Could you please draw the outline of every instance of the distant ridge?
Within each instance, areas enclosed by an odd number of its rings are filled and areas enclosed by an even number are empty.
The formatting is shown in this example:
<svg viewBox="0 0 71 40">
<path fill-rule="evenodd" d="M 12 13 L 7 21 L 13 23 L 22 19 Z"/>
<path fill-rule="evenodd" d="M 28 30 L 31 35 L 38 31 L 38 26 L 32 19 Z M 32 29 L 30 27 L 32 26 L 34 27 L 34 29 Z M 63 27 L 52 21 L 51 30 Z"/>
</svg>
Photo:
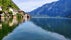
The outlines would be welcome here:
<svg viewBox="0 0 71 40">
<path fill-rule="evenodd" d="M 49 17 L 47 16 L 54 17 L 59 17 L 57 16 L 62 17 L 71 17 L 71 0 L 58 0 L 60 1 L 49 3 L 51 4 L 46 3 L 48 4 L 45 4 L 42 6 L 28 13 L 32 14 L 30 15 L 33 16 L 41 16 L 41 15 L 45 16 Z"/>
</svg>

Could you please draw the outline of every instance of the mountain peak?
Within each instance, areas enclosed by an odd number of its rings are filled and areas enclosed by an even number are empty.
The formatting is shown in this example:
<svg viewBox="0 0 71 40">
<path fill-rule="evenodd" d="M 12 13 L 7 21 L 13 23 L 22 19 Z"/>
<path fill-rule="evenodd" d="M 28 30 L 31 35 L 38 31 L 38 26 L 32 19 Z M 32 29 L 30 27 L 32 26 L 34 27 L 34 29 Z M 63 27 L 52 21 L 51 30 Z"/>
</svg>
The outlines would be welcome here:
<svg viewBox="0 0 71 40">
<path fill-rule="evenodd" d="M 46 4 L 30 12 L 30 13 L 33 17 L 34 14 L 36 16 L 41 15 L 45 16 L 44 15 L 52 17 L 58 17 L 56 16 L 65 17 L 71 17 L 71 11 L 70 13 L 71 9 L 71 0 L 58 0 L 60 1 L 49 3 L 51 4 Z"/>
</svg>

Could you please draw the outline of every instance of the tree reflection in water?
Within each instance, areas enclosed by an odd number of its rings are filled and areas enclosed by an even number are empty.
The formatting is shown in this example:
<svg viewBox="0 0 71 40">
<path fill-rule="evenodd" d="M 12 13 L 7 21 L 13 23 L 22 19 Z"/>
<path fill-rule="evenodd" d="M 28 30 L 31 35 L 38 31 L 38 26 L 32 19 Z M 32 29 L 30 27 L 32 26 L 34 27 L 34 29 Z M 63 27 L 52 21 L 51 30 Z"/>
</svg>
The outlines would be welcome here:
<svg viewBox="0 0 71 40">
<path fill-rule="evenodd" d="M 19 26 L 17 25 L 23 22 L 24 22 L 24 18 L 23 17 L 19 17 L 19 18 L 16 16 L 14 16 L 9 18 L 5 17 L 1 17 L 0 22 L 0 40 L 9 33 L 12 32 L 13 29 L 17 26 Z"/>
</svg>

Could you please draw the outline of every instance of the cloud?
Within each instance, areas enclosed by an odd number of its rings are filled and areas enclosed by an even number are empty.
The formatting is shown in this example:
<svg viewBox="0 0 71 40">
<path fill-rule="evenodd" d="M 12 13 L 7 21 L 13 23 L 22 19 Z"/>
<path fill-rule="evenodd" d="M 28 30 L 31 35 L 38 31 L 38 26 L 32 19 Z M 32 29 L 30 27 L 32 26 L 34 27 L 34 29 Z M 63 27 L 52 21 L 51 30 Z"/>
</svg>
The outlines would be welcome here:
<svg viewBox="0 0 71 40">
<path fill-rule="evenodd" d="M 26 2 L 37 1 L 37 2 L 42 1 L 49 2 L 56 1 L 58 0 L 19 0 L 21 1 L 17 0 L 13 0 L 13 1 L 22 2 Z"/>
<path fill-rule="evenodd" d="M 59 0 L 19 0 L 21 1 L 17 0 L 13 0 L 18 6 L 20 9 L 26 11 L 24 12 L 29 12 L 43 5 L 47 3 L 49 3 L 54 2 Z"/>
<path fill-rule="evenodd" d="M 37 27 L 34 23 L 30 22 L 26 22 L 21 24 L 13 31 L 13 32 L 7 35 L 7 36 L 2 39 L 5 40 L 65 40 L 67 39 L 63 36 L 56 33 L 50 32 L 43 29 L 38 26 Z"/>
</svg>

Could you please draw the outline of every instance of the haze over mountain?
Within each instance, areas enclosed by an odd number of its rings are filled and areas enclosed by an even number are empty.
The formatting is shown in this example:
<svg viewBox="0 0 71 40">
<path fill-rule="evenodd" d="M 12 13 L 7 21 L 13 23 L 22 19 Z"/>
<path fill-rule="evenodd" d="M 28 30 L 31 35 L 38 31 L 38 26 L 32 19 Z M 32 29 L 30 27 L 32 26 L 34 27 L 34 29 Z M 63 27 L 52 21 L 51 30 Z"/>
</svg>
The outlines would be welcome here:
<svg viewBox="0 0 71 40">
<path fill-rule="evenodd" d="M 54 2 L 59 0 L 19 0 L 21 1 L 17 0 L 13 0 L 14 3 L 22 10 L 26 12 L 29 12 L 43 5 L 47 3 L 49 3 Z"/>
<path fill-rule="evenodd" d="M 29 13 L 33 16 L 44 16 L 57 17 L 71 17 L 71 3 L 70 5 L 71 1 L 71 0 L 60 0 L 56 2 L 53 2 L 49 4 L 48 3 L 34 10 L 30 12 Z"/>
</svg>

